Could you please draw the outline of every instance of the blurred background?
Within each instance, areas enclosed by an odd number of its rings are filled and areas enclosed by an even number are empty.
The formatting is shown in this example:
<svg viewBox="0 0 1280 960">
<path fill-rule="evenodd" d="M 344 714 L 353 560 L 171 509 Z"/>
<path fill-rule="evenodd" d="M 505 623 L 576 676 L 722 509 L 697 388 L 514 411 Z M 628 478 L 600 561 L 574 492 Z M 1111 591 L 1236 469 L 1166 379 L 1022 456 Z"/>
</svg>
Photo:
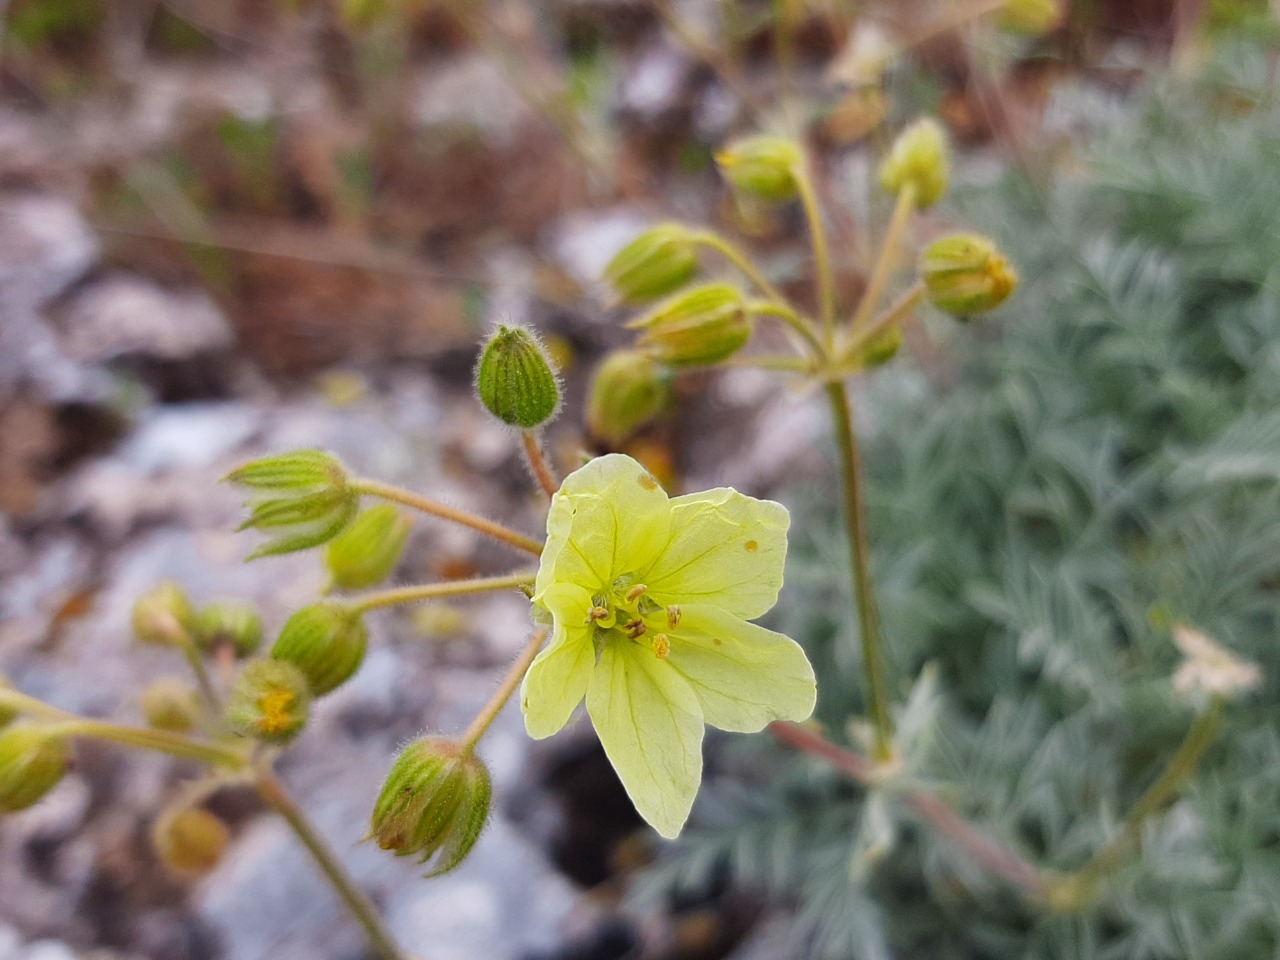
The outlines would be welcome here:
<svg viewBox="0 0 1280 960">
<path fill-rule="evenodd" d="M 1054 6 L 1041 24 L 996 23 L 999 3 L 682 0 L 11 0 L 4 4 L 0 73 L 0 668 L 18 688 L 84 714 L 137 717 L 137 691 L 180 665 L 128 641 L 132 599 L 161 577 L 178 579 L 199 602 L 234 596 L 258 603 L 271 629 L 324 586 L 313 556 L 241 563 L 251 537 L 234 534 L 240 505 L 216 479 L 245 458 L 296 447 L 331 448 L 355 468 L 535 532 L 540 512 L 512 435 L 486 417 L 469 390 L 477 342 L 495 322 L 529 323 L 542 332 L 567 381 L 566 409 L 547 437 L 561 466 L 606 446 L 582 425 L 590 368 L 627 337 L 598 280 L 607 259 L 643 227 L 663 218 L 720 225 L 748 242 L 786 291 L 809 304 L 809 257 L 798 211 L 740 209 L 714 170 L 714 151 L 735 135 L 760 130 L 803 136 L 812 148 L 837 252 L 841 297 L 852 302 L 888 206 L 874 185 L 875 161 L 903 123 L 926 111 L 942 117 L 957 148 L 958 203 L 929 214 L 940 228 L 970 211 L 992 232 L 1050 230 L 1048 214 L 1003 210 L 999 195 L 1052 195 L 1060 182 L 1090 178 L 1093 147 L 1126 134 L 1169 78 L 1196 78 L 1212 64 L 1259 64 L 1252 90 L 1274 90 L 1275 8 L 1263 0 L 1083 0 Z M 526 637 L 526 605 L 504 597 L 378 615 L 369 659 L 355 680 L 329 699 L 282 769 L 407 946 L 430 960 L 670 958 L 755 960 L 810 955 L 758 918 L 786 915 L 786 901 L 718 874 L 692 892 L 633 895 L 633 880 L 664 854 L 630 808 L 587 727 L 535 745 L 509 710 L 484 748 L 495 777 L 497 815 L 476 853 L 457 873 L 433 882 L 358 840 L 394 747 L 419 731 L 461 729 Z M 43 805 L 0 821 L 0 960 L 360 958 L 364 943 L 289 834 L 246 791 L 224 790 L 211 803 L 235 836 L 227 859 L 199 881 L 169 875 L 148 846 L 148 826 L 189 770 L 161 758 L 85 744 L 71 775 Z M 756 370 L 678 379 L 675 410 L 623 445 L 678 489 L 724 484 L 783 499 L 828 474 L 821 403 Z M 406 581 L 499 572 L 502 549 L 423 519 L 399 572 Z M 875 388 L 891 408 L 955 380 L 950 327 L 924 325 Z M 888 953 L 835 946 L 826 956 L 927 956 L 901 944 Z M 1025 955 L 993 941 L 954 954 L 977 958 Z M 1213 116 L 1244 115 L 1253 101 L 1221 97 Z M 1217 135 L 1191 123 L 1165 141 L 1191 143 Z M 1226 40 L 1249 43 L 1250 57 L 1221 56 Z M 1124 956 L 1191 956 L 1177 945 Z"/>
</svg>

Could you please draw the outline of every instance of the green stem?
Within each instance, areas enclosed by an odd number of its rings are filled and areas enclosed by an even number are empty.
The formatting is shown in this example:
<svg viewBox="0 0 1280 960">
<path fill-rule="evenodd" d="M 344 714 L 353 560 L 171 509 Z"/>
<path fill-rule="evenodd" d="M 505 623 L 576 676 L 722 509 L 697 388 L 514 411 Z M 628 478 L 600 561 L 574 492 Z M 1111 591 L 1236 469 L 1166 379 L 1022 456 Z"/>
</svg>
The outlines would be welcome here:
<svg viewBox="0 0 1280 960">
<path fill-rule="evenodd" d="M 56 722 L 80 720 L 78 716 L 39 699 L 22 693 L 10 687 L 0 686 L 0 711 L 6 709 Z"/>
<path fill-rule="evenodd" d="M 244 767 L 247 761 L 243 753 L 234 749 L 196 740 L 176 733 L 140 727 L 135 727 L 79 717 L 75 717 L 53 724 L 50 729 L 60 736 L 83 737 L 108 741 L 135 748 L 151 750 L 212 765 L 238 769 Z"/>
<path fill-rule="evenodd" d="M 489 728 L 520 684 L 546 638 L 547 628 L 535 630 L 519 657 L 503 680 L 499 688 L 481 710 L 458 741 L 461 749 L 466 753 L 470 753 Z"/>
<path fill-rule="evenodd" d="M 385 960 L 407 960 L 407 955 L 402 952 L 372 902 L 359 888 L 328 844 L 318 832 L 281 780 L 270 770 L 262 769 L 254 784 L 263 801 L 280 815 L 307 849 L 335 891 L 364 929 L 375 952 Z"/>
<path fill-rule="evenodd" d="M 917 281 L 884 311 L 867 325 L 855 331 L 842 352 L 842 356 L 832 372 L 837 376 L 843 376 L 842 365 L 858 364 L 858 353 L 879 335 L 889 328 L 900 323 L 917 305 L 924 296 L 925 288 L 923 281 Z"/>
<path fill-rule="evenodd" d="M 396 486 L 365 478 L 359 478 L 352 481 L 350 485 L 357 493 L 377 497 L 402 504 L 425 513 L 463 525 L 529 553 L 540 555 L 543 547 L 542 543 L 485 518 L 451 507 Z"/>
<path fill-rule="evenodd" d="M 851 555 L 851 569 L 860 627 L 860 636 L 868 700 L 875 736 L 875 760 L 885 763 L 893 757 L 893 731 L 879 617 L 874 598 L 858 442 L 851 415 L 847 388 L 843 381 L 833 381 L 826 384 L 840 459 L 846 529 Z"/>
<path fill-rule="evenodd" d="M 895 205 L 880 252 L 850 325 L 855 332 L 868 322 L 879 300 L 893 266 L 905 227 L 916 206 L 916 191 L 914 183 L 907 183 L 897 194 Z"/>
<path fill-rule="evenodd" d="M 690 235 L 691 242 L 713 249 L 751 280 L 769 299 L 779 303 L 787 303 L 786 299 L 774 284 L 768 280 L 750 258 L 741 249 L 716 233 L 709 231 L 698 231 Z"/>
<path fill-rule="evenodd" d="M 349 609 L 356 614 L 362 614 L 373 609 L 434 599 L 509 589 L 516 589 L 534 583 L 535 573 L 527 571 L 503 576 L 467 579 L 395 588 L 366 595 L 349 602 Z"/>
<path fill-rule="evenodd" d="M 814 256 L 816 276 L 815 281 L 819 302 L 826 348 L 829 352 L 834 342 L 836 311 L 834 281 L 828 245 L 815 186 L 805 163 L 801 162 L 792 172 L 797 184 L 798 191 L 809 229 Z"/>
<path fill-rule="evenodd" d="M 212 716 L 219 716 L 222 710 L 220 698 L 202 659 L 200 653 L 193 640 L 188 635 L 183 644 L 183 653 L 196 679 L 201 696 L 205 700 L 206 706 Z"/>
<path fill-rule="evenodd" d="M 774 300 L 751 301 L 747 305 L 748 312 L 752 314 L 771 316 L 782 320 L 806 342 L 815 356 L 822 356 L 823 347 L 811 324 L 786 303 Z"/>
</svg>

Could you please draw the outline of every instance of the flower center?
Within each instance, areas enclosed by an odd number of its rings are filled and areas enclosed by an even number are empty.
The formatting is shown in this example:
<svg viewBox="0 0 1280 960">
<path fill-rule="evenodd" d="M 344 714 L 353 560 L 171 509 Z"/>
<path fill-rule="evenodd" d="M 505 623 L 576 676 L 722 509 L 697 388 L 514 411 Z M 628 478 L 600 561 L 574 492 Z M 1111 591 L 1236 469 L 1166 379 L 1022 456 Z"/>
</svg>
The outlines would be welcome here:
<svg viewBox="0 0 1280 960">
<path fill-rule="evenodd" d="M 673 628 L 679 623 L 680 611 L 678 605 L 664 608 L 647 595 L 647 585 L 635 582 L 635 574 L 624 574 L 616 579 L 608 587 L 593 595 L 585 622 L 594 626 L 594 637 L 598 645 L 610 642 L 634 642 L 647 644 L 659 659 L 666 659 L 670 649 L 670 638 L 664 630 Z"/>
</svg>

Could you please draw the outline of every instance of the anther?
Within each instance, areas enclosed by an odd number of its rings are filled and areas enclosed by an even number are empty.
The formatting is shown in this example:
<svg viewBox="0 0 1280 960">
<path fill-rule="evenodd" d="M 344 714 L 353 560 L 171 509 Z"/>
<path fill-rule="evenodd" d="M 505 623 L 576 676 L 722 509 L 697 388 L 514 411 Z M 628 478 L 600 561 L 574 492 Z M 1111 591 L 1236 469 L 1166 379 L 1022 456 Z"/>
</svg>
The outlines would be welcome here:
<svg viewBox="0 0 1280 960">
<path fill-rule="evenodd" d="M 594 623 L 608 618 L 610 614 L 610 610 L 606 607 L 597 605 L 593 605 L 588 612 L 585 623 Z"/>
<path fill-rule="evenodd" d="M 664 633 L 659 633 L 653 639 L 653 647 L 655 655 L 658 659 L 664 660 L 668 657 L 670 650 L 670 644 L 668 636 Z"/>
<path fill-rule="evenodd" d="M 637 618 L 630 621 L 625 625 L 624 630 L 625 634 L 631 639 L 635 640 L 646 633 L 647 627 L 643 620 Z"/>
<path fill-rule="evenodd" d="M 636 584 L 629 589 L 625 595 L 626 602 L 634 602 L 647 591 L 647 586 L 643 584 Z"/>
<path fill-rule="evenodd" d="M 666 608 L 667 616 L 667 621 L 670 628 L 674 628 L 679 625 L 681 618 L 681 609 L 679 605 L 671 605 Z"/>
</svg>

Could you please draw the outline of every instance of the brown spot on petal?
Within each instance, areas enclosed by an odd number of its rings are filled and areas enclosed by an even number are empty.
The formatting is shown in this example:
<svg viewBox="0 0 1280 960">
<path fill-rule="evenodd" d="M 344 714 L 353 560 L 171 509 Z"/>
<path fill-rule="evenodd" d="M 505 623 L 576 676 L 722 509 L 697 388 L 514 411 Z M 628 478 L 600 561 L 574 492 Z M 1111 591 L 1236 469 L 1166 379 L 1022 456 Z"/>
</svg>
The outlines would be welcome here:
<svg viewBox="0 0 1280 960">
<path fill-rule="evenodd" d="M 744 549 L 749 553 L 755 553 L 758 549 L 758 543 L 754 540 L 747 540 L 744 545 Z"/>
<path fill-rule="evenodd" d="M 658 482 L 652 475 L 646 472 L 642 474 L 638 477 L 638 482 L 645 490 L 652 491 L 658 487 Z"/>
<path fill-rule="evenodd" d="M 714 645 L 718 646 L 722 645 L 722 640 L 718 638 L 711 638 Z"/>
</svg>

